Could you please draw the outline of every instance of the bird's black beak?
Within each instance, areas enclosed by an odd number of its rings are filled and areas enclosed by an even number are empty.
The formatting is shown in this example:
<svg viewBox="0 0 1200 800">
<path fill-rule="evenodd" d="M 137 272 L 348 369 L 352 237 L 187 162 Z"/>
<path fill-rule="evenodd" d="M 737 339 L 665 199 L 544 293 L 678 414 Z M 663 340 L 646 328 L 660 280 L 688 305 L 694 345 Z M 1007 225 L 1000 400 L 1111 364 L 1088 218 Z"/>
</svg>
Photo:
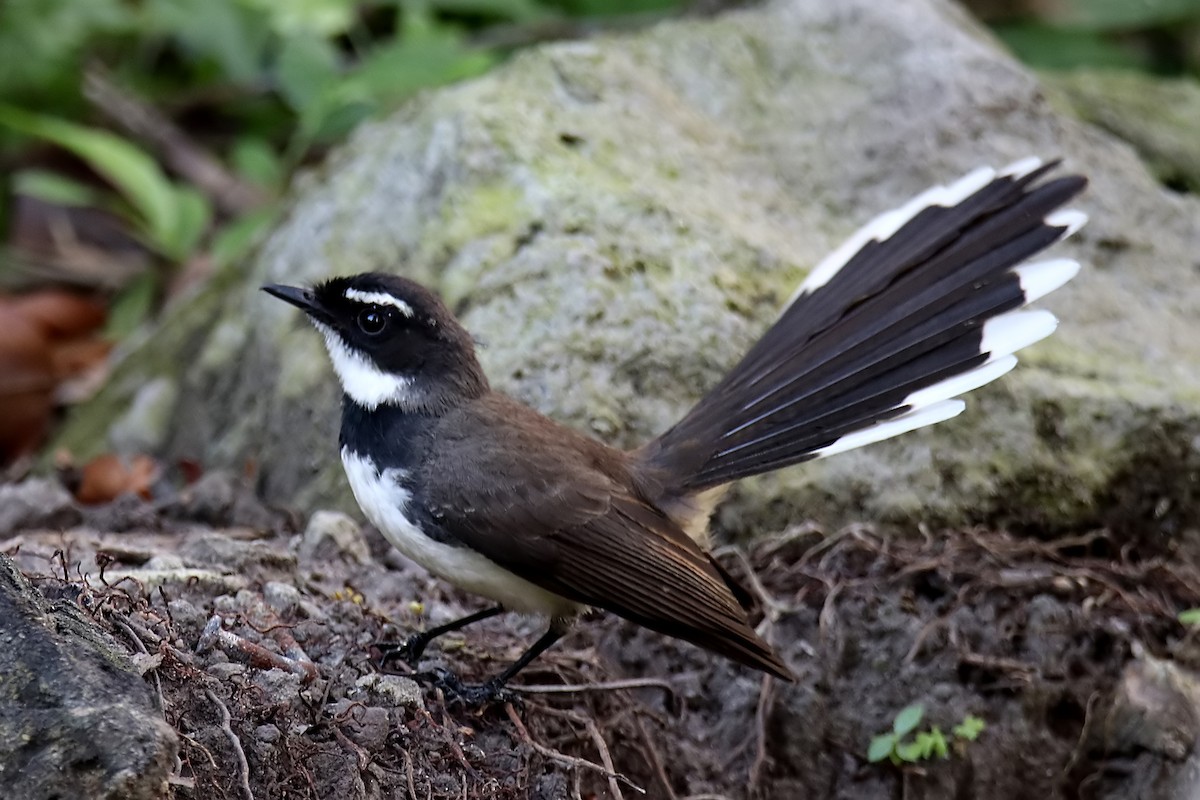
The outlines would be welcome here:
<svg viewBox="0 0 1200 800">
<path fill-rule="evenodd" d="M 322 309 L 311 289 L 274 284 L 261 286 L 262 291 L 297 307 L 311 315 L 321 315 Z"/>
</svg>

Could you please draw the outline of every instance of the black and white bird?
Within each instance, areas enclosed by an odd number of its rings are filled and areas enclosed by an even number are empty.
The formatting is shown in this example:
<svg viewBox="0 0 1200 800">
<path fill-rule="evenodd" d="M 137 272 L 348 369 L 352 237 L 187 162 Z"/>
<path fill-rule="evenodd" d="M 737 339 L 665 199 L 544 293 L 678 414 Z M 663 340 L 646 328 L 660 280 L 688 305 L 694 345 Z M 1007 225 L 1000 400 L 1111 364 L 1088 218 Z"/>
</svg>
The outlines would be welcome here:
<svg viewBox="0 0 1200 800">
<path fill-rule="evenodd" d="M 1000 170 L 981 167 L 950 185 L 934 187 L 867 224 L 813 269 L 770 329 L 708 394 L 671 429 L 636 450 L 620 451 L 555 422 L 490 387 L 474 352 L 473 340 L 436 295 L 406 278 L 374 273 L 335 278 L 310 289 L 271 285 L 264 290 L 304 310 L 323 337 L 344 394 L 340 442 L 345 472 L 363 513 L 399 551 L 434 574 L 498 605 L 410 638 L 402 654 L 414 663 L 433 637 L 507 610 L 545 615 L 550 627 L 513 665 L 481 686 L 457 688 L 464 699 L 481 702 L 495 695 L 512 676 L 560 638 L 583 609 L 599 608 L 784 679 L 794 673 L 748 621 L 751 597 L 706 551 L 709 515 L 731 481 L 846 451 L 949 419 L 965 409 L 959 396 L 1003 376 L 1016 364 L 1015 352 L 1053 333 L 1057 323 L 1051 312 L 1021 309 L 1069 281 L 1080 268 L 1074 260 L 1058 259 L 1025 264 L 1025 260 L 1082 227 L 1086 216 L 1061 207 L 1086 187 L 1083 176 L 1048 177 L 1055 165 L 1030 158 Z"/>
</svg>

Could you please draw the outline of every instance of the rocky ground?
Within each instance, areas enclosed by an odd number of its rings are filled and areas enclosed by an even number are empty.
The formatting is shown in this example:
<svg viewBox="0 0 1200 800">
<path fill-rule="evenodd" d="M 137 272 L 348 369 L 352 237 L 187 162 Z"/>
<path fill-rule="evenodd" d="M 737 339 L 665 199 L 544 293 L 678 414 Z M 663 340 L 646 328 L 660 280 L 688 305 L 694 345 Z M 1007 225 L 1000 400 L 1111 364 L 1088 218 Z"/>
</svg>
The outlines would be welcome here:
<svg viewBox="0 0 1200 800">
<path fill-rule="evenodd" d="M 1200 605 L 1197 541 L 1120 540 L 1104 530 L 1052 541 L 986 530 L 922 531 L 891 538 L 864 526 L 829 532 L 802 525 L 748 549 L 723 552 L 728 568 L 751 578 L 764 606 L 764 628 L 802 678 L 788 686 L 609 617 L 590 620 L 522 675 L 521 702 L 466 709 L 402 666 L 382 674 L 374 646 L 479 606 L 401 560 L 378 535 L 331 511 L 307 518 L 262 504 L 236 480 L 215 472 L 179 495 L 152 503 L 128 496 L 101 507 L 79 507 L 59 486 L 33 481 L 0 487 L 0 552 L 10 557 L 0 599 L 19 611 L 0 614 L 0 638 L 25 646 L 4 648 L 0 740 L 0 777 L 10 797 L 343 798 L 813 798 L 1191 798 L 1200 790 L 1196 746 L 1200 715 L 1200 634 L 1177 621 L 1178 611 Z M 432 646 L 420 670 L 446 667 L 473 681 L 495 673 L 537 633 L 535 622 L 508 615 Z M 909 739 L 936 726 L 947 740 L 947 757 L 899 764 L 867 761 L 871 737 L 888 731 L 898 710 L 915 701 L 925 705 L 925 717 Z M 975 740 L 951 733 L 970 714 L 985 724 Z"/>
</svg>

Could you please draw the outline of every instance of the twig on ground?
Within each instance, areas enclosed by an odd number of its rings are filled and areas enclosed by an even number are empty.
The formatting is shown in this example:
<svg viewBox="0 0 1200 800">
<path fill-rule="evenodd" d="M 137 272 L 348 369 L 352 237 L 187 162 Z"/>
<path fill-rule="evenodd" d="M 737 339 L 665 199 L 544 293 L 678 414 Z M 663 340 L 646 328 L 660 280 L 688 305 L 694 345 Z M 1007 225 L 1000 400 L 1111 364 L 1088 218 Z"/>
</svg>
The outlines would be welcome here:
<svg viewBox="0 0 1200 800">
<path fill-rule="evenodd" d="M 556 762 L 577 769 L 585 769 L 597 772 L 605 776 L 611 793 L 615 800 L 623 800 L 623 794 L 618 783 L 623 783 L 641 794 L 645 794 L 644 790 L 629 779 L 615 770 L 608 748 L 593 721 L 580 715 L 548 708 L 540 709 L 554 716 L 560 716 L 583 725 L 597 747 L 603 766 L 579 757 L 571 756 L 537 742 L 531 736 L 511 703 L 505 703 L 506 713 L 517 732 L 519 738 L 544 757 Z"/>
<path fill-rule="evenodd" d="M 1031 683 L 1034 677 L 1039 674 L 1038 668 L 1031 664 L 1010 658 L 998 657 L 969 651 L 965 651 L 958 656 L 961 663 L 1008 674 L 1025 683 Z"/>
<path fill-rule="evenodd" d="M 127 614 L 123 616 L 124 620 L 143 642 L 155 647 L 160 647 L 165 638 L 153 630 L 144 622 L 136 616 Z M 148 604 L 143 601 L 138 605 L 142 606 L 142 613 L 154 614 L 147 608 Z M 161 623 L 161 618 L 155 616 Z"/>
<path fill-rule="evenodd" d="M 176 728 L 177 735 L 204 753 L 214 770 L 219 768 L 214 756 L 207 748 L 193 737 Z"/>
<path fill-rule="evenodd" d="M 59 561 L 63 571 L 63 581 L 66 583 L 70 583 L 69 569 L 67 563 L 67 556 L 64 550 L 60 548 L 55 550 L 50 557 L 51 562 L 57 559 Z"/>
<path fill-rule="evenodd" d="M 756 705 L 755 725 L 757 741 L 755 757 L 751 765 L 748 777 L 748 793 L 754 796 L 762 777 L 762 773 L 769 759 L 767 751 L 767 728 L 766 719 L 769 712 L 771 700 L 773 696 L 774 681 L 771 675 L 764 675 L 761 680 L 758 701 Z"/>
<path fill-rule="evenodd" d="M 588 717 L 585 723 L 587 731 L 596 746 L 602 762 L 608 773 L 608 783 L 610 791 L 616 800 L 624 800 L 618 784 L 618 778 L 625 780 L 633 788 L 641 794 L 645 794 L 644 789 L 616 773 L 615 764 L 608 749 L 607 744 L 594 721 Z"/>
<path fill-rule="evenodd" d="M 213 704 L 217 706 L 221 719 L 221 728 L 231 743 L 238 765 L 238 774 L 240 787 L 246 800 L 254 800 L 254 796 L 249 783 L 249 766 L 240 739 L 233 730 L 231 724 L 232 718 L 227 706 L 212 690 L 206 689 L 205 694 Z"/>
<path fill-rule="evenodd" d="M 111 621 L 115 625 L 122 630 L 140 653 L 149 654 L 142 640 L 134 631 L 127 621 L 114 614 Z"/>
<path fill-rule="evenodd" d="M 120 628 L 131 641 L 139 652 L 145 655 L 149 654 L 142 640 L 127 621 L 113 614 L 112 620 L 113 624 Z M 153 668 L 153 678 L 157 699 L 157 707 L 160 712 L 165 712 L 166 703 L 162 688 L 161 681 L 156 668 Z M 161 651 L 157 658 L 161 661 Z"/>
<path fill-rule="evenodd" d="M 677 800 L 677 795 L 672 786 L 657 748 L 648 733 L 641 715 L 634 709 L 633 718 L 645 748 L 645 754 L 649 763 L 666 793 L 668 800 Z"/>
<path fill-rule="evenodd" d="M 773 623 L 785 614 L 794 612 L 795 608 L 778 600 L 765 587 L 744 553 L 740 548 L 727 547 L 721 549 L 721 553 L 730 553 L 737 559 L 750 586 L 755 595 L 759 598 L 766 612 L 766 617 Z"/>
<path fill-rule="evenodd" d="M 438 691 L 439 703 L 443 711 L 443 723 L 439 724 L 426 709 L 417 709 L 417 713 L 423 717 L 432 727 L 440 733 L 443 741 L 467 774 L 474 774 L 476 770 L 467 759 L 460 745 L 450 733 L 448 719 L 445 713 L 445 699 L 440 689 Z"/>
<path fill-rule="evenodd" d="M 406 781 L 406 786 L 410 800 L 418 800 L 415 787 L 413 760 L 407 749 L 399 749 L 404 762 L 404 769 Z"/>
<path fill-rule="evenodd" d="M 837 633 L 836 601 L 842 587 L 842 583 L 833 583 L 829 588 L 818 617 L 818 633 L 822 644 L 827 644 Z"/>
<path fill-rule="evenodd" d="M 827 536 L 802 554 L 796 566 L 803 566 L 809 564 L 818 556 L 837 545 L 846 538 L 851 535 L 852 529 L 847 527 Z"/>
<path fill-rule="evenodd" d="M 359 772 L 365 772 L 371 763 L 371 758 L 366 750 L 352 741 L 342 732 L 338 723 L 335 721 L 329 726 L 340 744 L 354 755 Z"/>
<path fill-rule="evenodd" d="M 1093 692 L 1089 697 L 1086 706 L 1084 719 L 1078 740 L 1060 774 L 1064 781 L 1076 765 L 1085 748 L 1092 724 L 1094 707 L 1100 698 L 1099 692 Z"/>
<path fill-rule="evenodd" d="M 926 640 L 936 629 L 948 623 L 953 619 L 954 611 L 962 605 L 972 590 L 971 585 L 960 587 L 948 610 L 924 624 L 915 637 L 913 643 L 906 654 L 904 660 L 904 664 L 912 664 L 920 653 Z M 953 628 L 949 633 L 950 636 L 955 636 Z"/>
<path fill-rule="evenodd" d="M 278 668 L 299 675 L 306 684 L 319 676 L 316 665 L 310 661 L 302 661 L 272 652 L 257 643 L 251 642 L 233 633 L 222 628 L 222 617 L 214 614 L 205 627 L 197 643 L 196 652 L 202 654 L 217 645 L 229 655 L 236 656 L 254 666 L 265 669 Z"/>
<path fill-rule="evenodd" d="M 157 592 L 163 604 L 163 608 L 166 616 L 168 634 L 173 637 L 175 635 L 176 625 L 170 606 L 170 601 L 164 587 L 161 583 L 157 588 Z"/>
</svg>

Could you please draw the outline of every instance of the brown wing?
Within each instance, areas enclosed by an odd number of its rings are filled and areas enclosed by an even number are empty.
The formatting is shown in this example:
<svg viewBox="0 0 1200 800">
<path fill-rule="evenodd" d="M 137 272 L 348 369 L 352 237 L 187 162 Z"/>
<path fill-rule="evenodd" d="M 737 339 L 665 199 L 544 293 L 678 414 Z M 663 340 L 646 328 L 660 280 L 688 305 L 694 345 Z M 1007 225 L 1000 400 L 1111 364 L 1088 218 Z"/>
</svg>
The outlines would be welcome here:
<svg viewBox="0 0 1200 800">
<path fill-rule="evenodd" d="M 430 512 L 451 536 L 526 580 L 572 600 L 608 610 L 658 632 L 680 638 L 740 662 L 790 680 L 792 672 L 748 624 L 745 611 L 708 555 L 665 515 L 634 495 L 628 480 L 623 480 L 619 453 L 565 428 L 554 426 L 531 410 L 502 398 L 488 398 L 486 410 L 472 406 L 446 421 L 456 435 L 439 437 L 439 449 L 425 467 L 439 478 L 426 482 L 431 489 L 425 500 Z"/>
</svg>

